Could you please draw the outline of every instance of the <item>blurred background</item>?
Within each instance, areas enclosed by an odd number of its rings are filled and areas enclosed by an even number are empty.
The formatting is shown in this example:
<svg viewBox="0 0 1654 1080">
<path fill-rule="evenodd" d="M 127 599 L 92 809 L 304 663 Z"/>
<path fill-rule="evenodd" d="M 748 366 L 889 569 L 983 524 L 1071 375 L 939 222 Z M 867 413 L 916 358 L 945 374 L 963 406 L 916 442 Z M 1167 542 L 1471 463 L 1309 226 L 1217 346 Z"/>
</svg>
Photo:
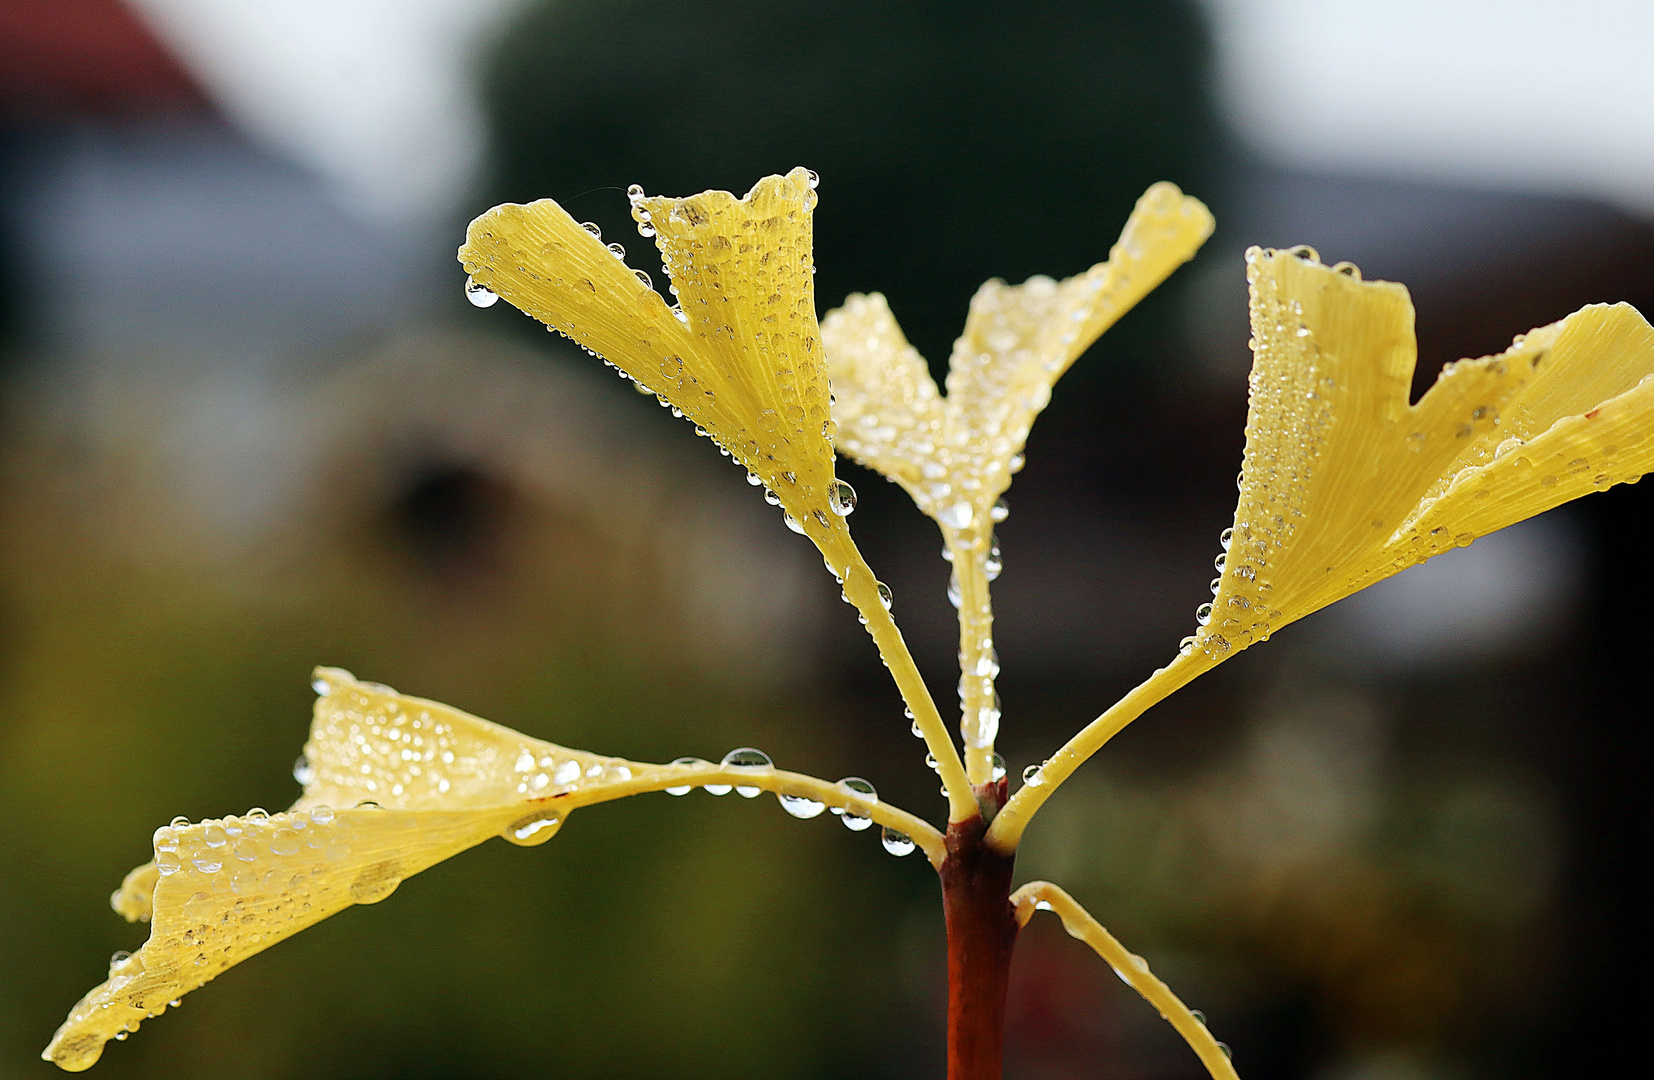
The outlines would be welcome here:
<svg viewBox="0 0 1654 1080">
<path fill-rule="evenodd" d="M 1654 305 L 1654 15 L 1638 0 L 1261 0 L 835 4 L 794 0 L 0 0 L 0 814 L 0 1078 L 56 1075 L 37 1055 L 72 1003 L 147 935 L 106 906 L 158 823 L 289 804 L 316 662 L 337 665 L 571 746 L 658 760 L 757 744 L 788 768 L 871 778 L 885 796 L 938 819 L 944 809 L 870 646 L 811 551 L 712 449 L 592 361 L 507 307 L 469 308 L 453 253 L 468 219 L 494 203 L 552 196 L 659 269 L 627 217 L 625 185 L 680 195 L 806 165 L 822 174 L 816 229 L 819 304 L 879 289 L 938 373 L 981 281 L 1071 274 L 1102 258 L 1140 191 L 1165 178 L 1210 202 L 1221 224 L 1203 254 L 1119 325 L 1063 380 L 1011 492 L 998 601 L 1005 750 L 1014 776 L 1165 659 L 1191 625 L 1232 507 L 1246 403 L 1245 246 L 1307 244 L 1413 289 L 1425 386 L 1444 361 L 1489 353 L 1590 301 Z M 1623 1074 L 1641 1061 L 1650 990 L 1650 709 L 1642 678 L 1654 491 L 1623 486 L 1454 552 L 1292 627 L 1156 708 L 1081 773 L 1031 832 L 1019 874 L 1055 877 L 1208 1017 L 1247 1080 L 1440 1080 Z M 829 824 L 702 795 L 640 798 L 581 814 L 543 850 L 489 843 L 404 884 L 390 904 L 345 912 L 231 972 L 103 1057 L 102 1077 L 941 1077 L 945 971 L 935 876 Z M 1202 1075 L 1193 1055 L 1097 959 L 1042 917 L 1023 935 L 1012 991 L 1008 1077 L 1181 1080 Z M 942 702 L 952 702 L 954 634 L 937 534 L 893 487 L 845 462 L 862 501 L 853 523 Z"/>
</svg>

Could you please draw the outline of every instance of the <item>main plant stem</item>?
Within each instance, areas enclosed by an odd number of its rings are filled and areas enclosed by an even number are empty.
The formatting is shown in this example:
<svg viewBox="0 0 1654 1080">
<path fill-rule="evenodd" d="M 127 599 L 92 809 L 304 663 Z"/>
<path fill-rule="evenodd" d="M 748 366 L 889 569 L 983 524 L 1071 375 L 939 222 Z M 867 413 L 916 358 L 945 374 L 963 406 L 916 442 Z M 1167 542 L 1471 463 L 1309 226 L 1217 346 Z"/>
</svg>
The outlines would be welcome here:
<svg viewBox="0 0 1654 1080">
<path fill-rule="evenodd" d="M 1005 1013 L 1010 966 L 1019 927 L 1010 897 L 1015 854 L 996 851 L 984 842 L 988 826 L 979 816 L 949 824 L 946 835 L 947 856 L 940 869 L 948 945 L 949 996 L 948 1017 L 948 1080 L 1001 1080 Z"/>
</svg>

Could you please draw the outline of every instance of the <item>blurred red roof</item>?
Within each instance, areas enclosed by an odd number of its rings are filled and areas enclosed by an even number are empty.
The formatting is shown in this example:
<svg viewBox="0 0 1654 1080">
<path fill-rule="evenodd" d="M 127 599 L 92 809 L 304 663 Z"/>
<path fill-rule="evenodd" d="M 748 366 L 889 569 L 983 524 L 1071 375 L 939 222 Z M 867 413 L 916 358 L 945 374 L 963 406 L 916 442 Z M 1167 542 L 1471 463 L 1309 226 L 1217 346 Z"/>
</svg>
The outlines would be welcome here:
<svg viewBox="0 0 1654 1080">
<path fill-rule="evenodd" d="M 206 94 L 135 13 L 117 0 L 0 0 L 0 116 L 10 121 L 42 120 L 76 116 L 141 113 L 158 109 L 208 108 Z"/>
</svg>

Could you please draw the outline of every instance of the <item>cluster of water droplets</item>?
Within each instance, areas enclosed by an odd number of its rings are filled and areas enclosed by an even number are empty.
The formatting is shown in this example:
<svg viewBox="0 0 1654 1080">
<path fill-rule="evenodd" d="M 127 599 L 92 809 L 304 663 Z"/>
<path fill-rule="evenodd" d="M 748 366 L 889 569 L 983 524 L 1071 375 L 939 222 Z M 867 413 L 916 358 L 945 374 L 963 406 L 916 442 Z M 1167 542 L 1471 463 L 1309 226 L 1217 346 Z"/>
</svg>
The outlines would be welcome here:
<svg viewBox="0 0 1654 1080">
<path fill-rule="evenodd" d="M 260 889 L 275 890 L 289 888 L 294 869 L 286 864 L 271 867 L 271 857 L 283 859 L 309 853 L 309 857 L 336 863 L 349 857 L 352 848 L 345 833 L 333 827 L 337 818 L 334 809 L 320 804 L 308 810 L 271 814 L 257 807 L 243 815 L 206 820 L 193 827 L 187 818 L 178 818 L 156 830 L 153 839 L 156 871 L 162 878 L 177 874 L 226 875 L 232 892 L 240 896 Z"/>
<path fill-rule="evenodd" d="M 876 789 L 870 782 L 860 777 L 846 777 L 836 782 L 835 787 L 844 797 L 843 803 L 830 805 L 814 795 L 796 791 L 779 791 L 776 796 L 779 804 L 790 816 L 805 820 L 814 818 L 829 810 L 849 830 L 861 833 L 874 825 L 870 810 L 880 802 Z M 773 772 L 773 761 L 762 751 L 747 746 L 728 752 L 720 761 L 721 768 L 759 774 Z M 701 789 L 714 796 L 728 795 L 731 791 L 745 798 L 756 798 L 763 789 L 756 785 L 717 781 L 699 783 Z M 883 834 L 884 847 L 893 854 L 906 855 L 914 849 L 914 842 L 903 833 L 886 827 Z M 712 767 L 707 760 L 695 757 L 679 757 L 670 766 L 691 770 L 702 770 Z M 663 788 L 668 795 L 683 797 L 695 788 L 696 784 L 682 783 Z"/>
</svg>

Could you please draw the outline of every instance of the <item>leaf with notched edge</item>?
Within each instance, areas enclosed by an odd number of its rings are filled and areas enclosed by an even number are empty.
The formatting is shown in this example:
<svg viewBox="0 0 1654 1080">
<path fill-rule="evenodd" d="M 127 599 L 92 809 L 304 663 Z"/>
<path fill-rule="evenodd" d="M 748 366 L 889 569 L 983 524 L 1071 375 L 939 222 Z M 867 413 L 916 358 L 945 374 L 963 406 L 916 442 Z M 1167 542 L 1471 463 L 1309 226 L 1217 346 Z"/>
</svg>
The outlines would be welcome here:
<svg viewBox="0 0 1654 1080">
<path fill-rule="evenodd" d="M 921 820 L 851 789 L 775 769 L 734 769 L 699 761 L 660 766 L 595 755 L 537 740 L 438 703 L 401 695 L 337 669 L 317 669 L 318 696 L 304 764 L 306 791 L 290 811 L 164 826 L 154 833 L 155 860 L 130 872 L 111 904 L 126 918 L 152 921 L 150 938 L 136 953 L 113 962 L 107 979 L 78 1002 L 42 1056 L 73 1072 L 92 1066 L 106 1045 L 240 961 L 353 904 L 372 904 L 390 895 L 402 880 L 495 835 L 526 846 L 550 840 L 575 808 L 636 794 L 715 781 L 736 782 L 849 810 L 912 835 L 934 861 L 941 857 L 941 836 Z"/>
</svg>

